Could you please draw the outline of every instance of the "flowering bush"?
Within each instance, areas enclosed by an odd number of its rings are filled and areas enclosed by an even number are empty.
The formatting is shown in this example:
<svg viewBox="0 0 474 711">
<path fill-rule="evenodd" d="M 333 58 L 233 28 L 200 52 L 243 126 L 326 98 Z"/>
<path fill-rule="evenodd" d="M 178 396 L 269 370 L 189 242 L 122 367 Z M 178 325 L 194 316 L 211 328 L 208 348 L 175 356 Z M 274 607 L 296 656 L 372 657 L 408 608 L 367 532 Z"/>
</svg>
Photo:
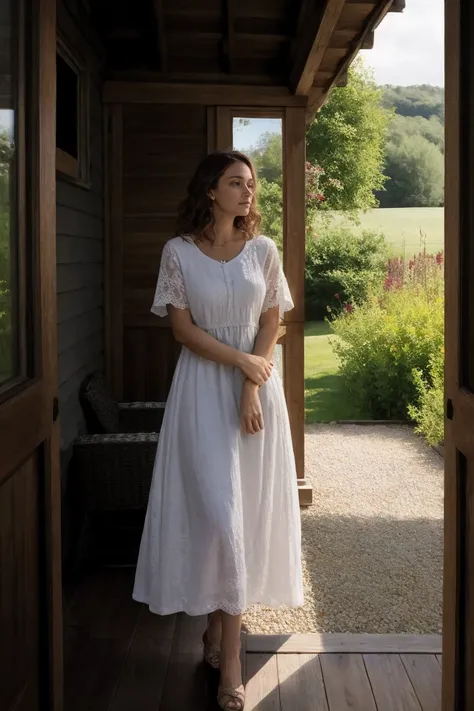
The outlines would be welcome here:
<svg viewBox="0 0 474 711">
<path fill-rule="evenodd" d="M 262 217 L 261 229 L 262 233 L 273 238 L 281 250 L 283 243 L 283 195 L 281 181 L 271 180 L 261 176 L 259 180 L 258 207 Z M 326 184 L 330 184 L 342 190 L 342 183 L 334 179 L 325 179 L 325 172 L 320 166 L 306 162 L 306 187 L 305 202 L 307 234 L 312 228 L 316 212 L 326 200 L 322 183 L 326 180 Z"/>
<path fill-rule="evenodd" d="M 387 271 L 384 286 L 385 290 L 390 290 L 402 288 L 404 286 L 412 286 L 417 285 L 422 287 L 426 290 L 433 289 L 438 293 L 443 284 L 443 275 L 442 268 L 444 260 L 443 252 L 439 252 L 434 255 L 424 251 L 416 255 L 407 262 L 403 257 L 393 257 L 388 260 Z"/>
<path fill-rule="evenodd" d="M 305 272 L 305 303 L 307 320 L 321 320 L 330 313 L 333 317 L 342 311 L 351 312 L 354 304 L 361 304 L 367 297 L 371 289 L 381 287 L 386 269 L 387 249 L 383 236 L 370 232 L 356 234 L 345 228 L 337 228 L 326 232 L 307 241 Z"/>
<path fill-rule="evenodd" d="M 355 305 L 351 313 L 342 311 L 332 323 L 333 330 L 340 338 L 333 346 L 341 362 L 341 369 L 346 385 L 354 400 L 360 407 L 369 411 L 375 419 L 405 419 L 415 412 L 409 406 L 419 406 L 423 382 L 430 388 L 434 383 L 433 360 L 443 347 L 444 311 L 442 257 L 432 258 L 428 254 L 416 257 L 412 266 L 391 260 L 389 267 L 390 278 L 381 289 L 373 291 L 364 305 Z"/>
<path fill-rule="evenodd" d="M 330 185 L 337 190 L 343 190 L 343 185 L 341 181 L 336 179 L 327 177 L 323 168 L 317 164 L 314 164 L 308 161 L 305 166 L 305 177 L 306 191 L 305 195 L 306 203 L 306 220 L 307 230 L 311 231 L 315 215 L 318 210 L 326 200 L 325 193 L 325 186 Z"/>
</svg>

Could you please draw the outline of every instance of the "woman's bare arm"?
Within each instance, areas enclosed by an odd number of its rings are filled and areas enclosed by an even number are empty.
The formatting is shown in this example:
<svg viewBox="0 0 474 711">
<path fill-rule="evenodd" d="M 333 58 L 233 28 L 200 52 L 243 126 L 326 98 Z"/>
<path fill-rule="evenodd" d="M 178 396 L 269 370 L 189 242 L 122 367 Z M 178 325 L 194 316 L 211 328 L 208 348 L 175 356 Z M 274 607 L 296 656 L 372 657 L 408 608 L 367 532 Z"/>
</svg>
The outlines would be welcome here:
<svg viewBox="0 0 474 711">
<path fill-rule="evenodd" d="M 193 352 L 200 356 L 217 363 L 239 368 L 253 382 L 259 385 L 264 383 L 271 374 L 271 367 L 267 359 L 259 354 L 248 354 L 222 343 L 192 322 L 190 311 L 186 309 L 181 309 L 168 305 L 167 309 L 170 319 L 174 337 L 180 343 Z"/>
<path fill-rule="evenodd" d="M 253 353 L 255 355 L 261 356 L 268 360 L 272 358 L 278 337 L 280 324 L 280 319 L 279 306 L 267 310 L 261 314 L 259 325 L 259 330 L 255 342 Z M 246 378 L 245 385 L 258 387 L 255 383 Z"/>
</svg>

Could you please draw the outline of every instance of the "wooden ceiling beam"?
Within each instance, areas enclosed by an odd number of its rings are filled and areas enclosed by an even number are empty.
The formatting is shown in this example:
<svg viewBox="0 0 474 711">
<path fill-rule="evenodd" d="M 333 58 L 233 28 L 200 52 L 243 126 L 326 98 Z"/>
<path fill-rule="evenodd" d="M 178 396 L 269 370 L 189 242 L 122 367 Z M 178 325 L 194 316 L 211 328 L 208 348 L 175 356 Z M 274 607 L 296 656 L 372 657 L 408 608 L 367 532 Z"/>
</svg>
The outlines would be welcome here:
<svg viewBox="0 0 474 711">
<path fill-rule="evenodd" d="M 356 6 L 360 9 L 362 13 L 367 13 L 373 11 L 378 3 L 377 4 L 377 0 L 372 0 L 368 2 L 363 0 L 346 0 L 347 5 Z M 393 0 L 392 4 L 388 12 L 402 12 L 405 8 L 406 4 L 406 0 Z"/>
<path fill-rule="evenodd" d="M 307 96 L 293 96 L 287 87 L 281 86 L 228 85 L 220 84 L 173 84 L 152 82 L 124 81 L 106 81 L 103 85 L 102 98 L 105 103 L 146 103 L 191 104 L 231 106 L 254 106 L 273 107 L 296 106 L 306 107 L 307 102 Z"/>
<path fill-rule="evenodd" d="M 363 50 L 368 50 L 373 49 L 375 40 L 375 32 L 373 31 L 367 35 L 361 46 L 362 51 Z"/>
<path fill-rule="evenodd" d="M 224 29 L 223 50 L 222 54 L 223 56 L 224 71 L 229 74 L 233 73 L 235 60 L 235 25 L 236 13 L 235 0 L 222 0 L 223 4 Z"/>
<path fill-rule="evenodd" d="M 164 22 L 163 0 L 153 0 L 153 5 L 156 22 L 156 38 L 161 72 L 168 72 L 168 60 L 167 43 Z"/>
<path fill-rule="evenodd" d="M 312 87 L 317 72 L 326 50 L 330 44 L 331 38 L 336 28 L 340 16 L 345 4 L 345 0 L 327 0 L 318 24 L 314 15 L 314 3 L 309 0 L 303 0 L 299 17 L 295 43 L 295 47 L 302 49 L 296 51 L 290 76 L 290 88 L 297 94 L 308 95 Z"/>
<path fill-rule="evenodd" d="M 339 30 L 338 28 L 333 34 L 330 45 L 330 49 L 337 48 L 349 48 L 354 40 L 355 32 L 349 29 Z M 372 32 L 367 38 L 363 45 L 360 49 L 372 49 L 374 44 L 374 32 Z"/>
<path fill-rule="evenodd" d="M 334 75 L 333 81 L 324 89 L 317 87 L 312 89 L 309 95 L 306 114 L 307 122 L 310 123 L 318 109 L 324 104 L 331 88 L 337 85 L 347 73 L 351 64 L 364 44 L 390 10 L 394 0 L 384 0 L 377 6 L 375 6 L 362 32 L 357 35 L 350 49 Z"/>
</svg>

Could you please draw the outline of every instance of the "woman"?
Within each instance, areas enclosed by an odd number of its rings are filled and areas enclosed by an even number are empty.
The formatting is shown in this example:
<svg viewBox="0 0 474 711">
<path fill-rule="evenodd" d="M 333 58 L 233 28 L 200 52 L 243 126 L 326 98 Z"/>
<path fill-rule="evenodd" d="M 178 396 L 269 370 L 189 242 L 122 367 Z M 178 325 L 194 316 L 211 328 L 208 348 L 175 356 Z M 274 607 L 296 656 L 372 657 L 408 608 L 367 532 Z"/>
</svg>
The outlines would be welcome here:
<svg viewBox="0 0 474 711">
<path fill-rule="evenodd" d="M 237 151 L 209 154 L 198 167 L 179 212 L 178 235 L 164 246 L 152 311 L 159 316 L 169 315 L 174 337 L 183 345 L 170 390 L 159 440 L 133 592 L 134 599 L 148 604 L 151 611 L 163 615 L 179 612 L 195 615 L 208 614 L 208 627 L 203 638 L 205 659 L 221 672 L 217 701 L 225 711 L 242 711 L 244 700 L 240 663 L 241 616 L 249 604 L 298 606 L 303 604 L 300 550 L 301 532 L 296 473 L 287 411 L 281 380 L 272 360 L 282 314 L 294 307 L 273 240 L 256 234 L 260 218 L 256 210 L 256 178 L 251 160 Z"/>
</svg>

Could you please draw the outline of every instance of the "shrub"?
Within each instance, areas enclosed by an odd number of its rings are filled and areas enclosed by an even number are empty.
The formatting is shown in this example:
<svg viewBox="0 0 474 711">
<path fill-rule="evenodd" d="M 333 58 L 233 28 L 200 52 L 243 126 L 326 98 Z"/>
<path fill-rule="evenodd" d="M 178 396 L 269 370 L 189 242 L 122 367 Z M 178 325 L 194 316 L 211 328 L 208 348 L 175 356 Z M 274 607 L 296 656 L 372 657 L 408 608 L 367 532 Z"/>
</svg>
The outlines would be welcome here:
<svg viewBox="0 0 474 711">
<path fill-rule="evenodd" d="M 341 369 L 345 383 L 356 405 L 369 411 L 375 419 L 404 419 L 409 417 L 409 406 L 417 404 L 420 396 L 420 379 L 431 382 L 432 357 L 442 349 L 444 312 L 442 268 L 441 261 L 436 270 L 432 272 L 424 285 L 415 279 L 403 278 L 397 287 L 386 281 L 384 290 L 371 294 L 367 302 L 349 312 L 341 313 L 332 323 L 333 330 L 340 338 L 333 346 L 341 362 Z"/>
<path fill-rule="evenodd" d="M 384 236 L 368 231 L 357 234 L 346 228 L 333 228 L 309 240 L 307 244 L 305 270 L 305 300 L 307 320 L 322 320 L 331 311 L 337 311 L 345 304 L 362 304 L 367 298 L 370 292 L 383 282 L 386 269 L 387 247 Z"/>
<path fill-rule="evenodd" d="M 444 438 L 444 365 L 443 350 L 441 347 L 438 352 L 431 355 L 428 378 L 424 378 L 421 370 L 414 370 L 415 385 L 418 392 L 418 403 L 409 405 L 408 410 L 409 415 L 417 424 L 415 431 L 425 436 L 429 444 L 434 445 L 443 442 Z"/>
</svg>

